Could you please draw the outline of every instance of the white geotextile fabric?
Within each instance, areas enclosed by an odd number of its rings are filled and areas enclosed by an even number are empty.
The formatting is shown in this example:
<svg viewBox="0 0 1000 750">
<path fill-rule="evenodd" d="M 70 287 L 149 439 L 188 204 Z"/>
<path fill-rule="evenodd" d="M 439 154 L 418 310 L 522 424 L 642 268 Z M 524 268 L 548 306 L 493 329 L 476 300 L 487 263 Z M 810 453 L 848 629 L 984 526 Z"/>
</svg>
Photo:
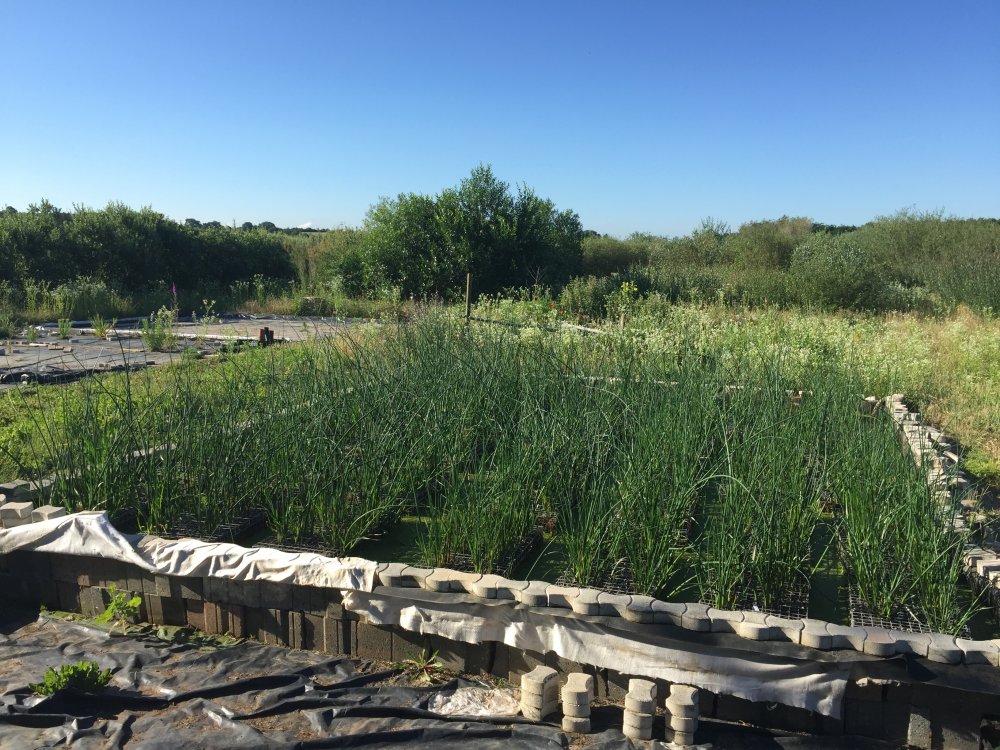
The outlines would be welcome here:
<svg viewBox="0 0 1000 750">
<path fill-rule="evenodd" d="M 317 555 L 183 539 L 174 541 L 151 537 L 129 538 L 116 531 L 104 513 L 84 512 L 0 531 L 0 554 L 23 550 L 107 558 L 125 562 L 157 574 L 249 580 L 264 580 L 344 590 L 344 607 L 378 625 L 395 625 L 412 632 L 437 635 L 466 643 L 501 642 L 515 648 L 541 653 L 553 652 L 568 660 L 615 670 L 619 673 L 692 685 L 753 701 L 771 701 L 839 717 L 848 674 L 843 665 L 755 653 L 749 641 L 746 650 L 714 649 L 692 641 L 676 640 L 677 648 L 665 647 L 662 642 L 646 642 L 641 634 L 608 627 L 557 609 L 533 609 L 496 600 L 464 601 L 420 597 L 420 589 L 373 591 L 377 563 L 357 558 L 330 559 Z"/>
<path fill-rule="evenodd" d="M 208 543 L 192 539 L 166 540 L 153 537 L 141 537 L 134 543 L 115 529 L 103 512 L 83 512 L 0 531 L 0 555 L 20 549 L 107 558 L 129 563 L 158 574 L 198 577 L 213 577 L 237 580 L 261 580 L 347 590 L 356 589 L 372 591 L 377 564 L 360 558 L 333 559 L 310 553 L 288 553 L 266 548 L 248 548 L 226 543 Z"/>
<path fill-rule="evenodd" d="M 701 647 L 695 642 L 677 640 L 677 648 L 666 647 L 660 642 L 645 642 L 641 634 L 624 630 L 618 631 L 556 609 L 539 610 L 495 601 L 483 604 L 409 599 L 402 592 L 397 596 L 379 593 L 345 592 L 344 608 L 364 615 L 375 625 L 396 625 L 408 631 L 442 636 L 448 639 L 470 643 L 493 641 L 542 654 L 552 652 L 571 661 L 614 670 L 622 674 L 689 685 L 753 701 L 767 701 L 806 709 L 830 716 L 839 716 L 849 671 L 843 665 L 753 653 L 751 641 L 746 652 L 733 649 Z"/>
</svg>

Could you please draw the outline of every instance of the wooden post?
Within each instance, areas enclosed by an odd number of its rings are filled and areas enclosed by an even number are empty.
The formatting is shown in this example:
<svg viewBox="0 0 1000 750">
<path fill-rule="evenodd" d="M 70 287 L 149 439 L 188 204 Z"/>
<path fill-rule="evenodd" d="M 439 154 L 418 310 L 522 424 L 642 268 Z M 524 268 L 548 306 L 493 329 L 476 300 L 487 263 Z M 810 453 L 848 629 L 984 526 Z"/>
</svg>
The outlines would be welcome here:
<svg viewBox="0 0 1000 750">
<path fill-rule="evenodd" d="M 471 273 L 467 273 L 465 299 L 465 322 L 467 326 L 471 319 Z"/>
</svg>

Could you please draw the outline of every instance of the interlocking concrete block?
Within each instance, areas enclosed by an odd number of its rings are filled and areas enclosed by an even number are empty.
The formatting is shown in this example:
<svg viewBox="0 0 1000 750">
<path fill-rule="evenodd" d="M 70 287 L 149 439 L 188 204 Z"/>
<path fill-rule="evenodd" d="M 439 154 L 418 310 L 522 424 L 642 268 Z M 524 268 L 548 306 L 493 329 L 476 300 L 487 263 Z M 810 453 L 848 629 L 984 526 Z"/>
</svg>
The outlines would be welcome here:
<svg viewBox="0 0 1000 750">
<path fill-rule="evenodd" d="M 626 699 L 630 698 L 633 704 L 651 705 L 651 710 L 646 711 L 633 708 L 633 712 L 640 713 L 655 713 L 656 699 L 656 683 L 650 680 L 639 678 L 631 678 L 628 683 L 628 693 Z"/>
<path fill-rule="evenodd" d="M 575 672 L 568 675 L 566 683 L 561 687 L 560 696 L 563 703 L 578 704 L 585 704 L 589 706 L 594 694 L 594 679 L 592 675 L 587 674 L 580 672 Z"/>
<path fill-rule="evenodd" d="M 505 580 L 500 576 L 493 574 L 485 574 L 472 584 L 472 594 L 480 598 L 489 599 L 493 599 L 497 598 L 497 587 L 499 583 Z"/>
<path fill-rule="evenodd" d="M 863 652 L 870 655 L 882 657 L 889 657 L 896 653 L 896 647 L 895 640 L 889 631 L 882 628 L 866 628 L 866 636 L 863 648 Z"/>
<path fill-rule="evenodd" d="M 527 719 L 531 721 L 542 721 L 554 714 L 559 710 L 558 702 L 552 701 L 541 706 L 521 705 L 521 714 Z"/>
<path fill-rule="evenodd" d="M 435 568 L 430 575 L 418 580 L 422 588 L 429 591 L 441 593 L 450 592 L 453 575 L 452 571 L 442 568 Z"/>
<path fill-rule="evenodd" d="M 767 623 L 768 616 L 764 613 L 752 611 L 746 611 L 744 614 L 744 620 L 736 625 L 737 634 L 741 637 L 751 640 L 764 641 L 774 640 L 777 633 L 777 629 Z"/>
<path fill-rule="evenodd" d="M 963 650 L 958 646 L 955 637 L 936 633 L 930 635 L 930 641 L 927 656 L 931 661 L 949 664 L 957 664 L 961 663 L 963 656 Z"/>
<path fill-rule="evenodd" d="M 546 696 L 550 693 L 558 694 L 558 673 L 553 669 L 540 664 L 530 672 L 522 675 L 520 683 L 523 701 L 525 695 L 536 696 L 533 700 L 537 701 L 538 696 Z"/>
<path fill-rule="evenodd" d="M 657 600 L 652 603 L 653 615 L 653 622 L 657 624 L 668 624 L 683 627 L 684 616 L 687 611 L 687 604 L 683 603 L 665 602 Z M 711 628 L 711 620 L 709 617 L 709 628 Z"/>
<path fill-rule="evenodd" d="M 740 611 L 723 610 L 714 608 L 709 608 L 707 614 L 711 621 L 711 632 L 732 633 L 737 633 L 737 625 L 744 620 L 744 613 Z"/>
<path fill-rule="evenodd" d="M 573 601 L 580 595 L 580 588 L 576 587 L 569 587 L 550 585 L 546 590 L 549 607 L 571 609 Z"/>
<path fill-rule="evenodd" d="M 833 639 L 827 629 L 827 623 L 821 620 L 809 619 L 803 619 L 803 628 L 800 634 L 800 644 L 806 647 L 823 650 L 830 650 L 833 646 Z"/>
<path fill-rule="evenodd" d="M 424 588 L 424 580 L 434 572 L 434 569 L 414 566 L 407 566 L 402 572 L 401 576 L 403 585 L 405 587 Z"/>
<path fill-rule="evenodd" d="M 671 715 L 667 720 L 669 727 L 676 732 L 693 733 L 697 730 L 698 722 L 698 717 L 686 717 Z"/>
<path fill-rule="evenodd" d="M 895 644 L 894 649 L 894 653 L 899 654 L 909 654 L 926 657 L 931 640 L 928 634 L 902 632 L 900 631 L 889 631 L 890 636 L 894 639 Z"/>
<path fill-rule="evenodd" d="M 676 683 L 671 685 L 668 699 L 673 707 L 690 706 L 698 708 L 700 704 L 700 692 L 697 687 Z M 687 715 L 689 714 L 683 713 L 678 715 Z"/>
<path fill-rule="evenodd" d="M 828 622 L 827 629 L 832 639 L 832 649 L 852 649 L 860 652 L 864 650 L 864 644 L 868 634 L 864 628 L 838 625 Z"/>
<path fill-rule="evenodd" d="M 457 593 L 475 594 L 474 586 L 483 578 L 482 574 L 476 573 L 452 571 L 450 581 L 450 591 Z"/>
<path fill-rule="evenodd" d="M 686 703 L 675 701 L 668 697 L 664 703 L 665 713 L 669 716 L 681 718 L 697 718 L 701 712 L 698 703 Z"/>
<path fill-rule="evenodd" d="M 711 626 L 711 620 L 708 616 L 707 612 L 709 608 L 707 605 L 696 603 L 688 603 L 682 618 L 681 626 L 685 629 L 698 632 L 710 632 Z"/>
<path fill-rule="evenodd" d="M 570 603 L 572 609 L 576 614 L 596 616 L 600 614 L 600 610 L 599 597 L 601 592 L 593 589 L 583 588 Z"/>
<path fill-rule="evenodd" d="M 60 506 L 44 505 L 32 510 L 31 515 L 32 522 L 36 522 L 45 521 L 50 519 L 62 517 L 66 515 L 66 509 Z"/>
<path fill-rule="evenodd" d="M 381 563 L 376 570 L 376 578 L 380 586 L 398 588 L 403 586 L 403 579 L 402 572 L 409 566 L 401 563 Z"/>
<path fill-rule="evenodd" d="M 653 623 L 654 615 L 652 605 L 655 600 L 653 597 L 642 595 L 633 595 L 630 602 L 621 613 L 624 619 L 630 622 L 641 623 Z"/>
<path fill-rule="evenodd" d="M 629 595 L 613 594 L 601 591 L 598 595 L 598 602 L 600 609 L 600 615 L 607 617 L 620 617 L 630 604 L 632 597 Z"/>
<path fill-rule="evenodd" d="M 784 618 L 772 615 L 768 615 L 766 619 L 766 624 L 773 628 L 772 633 L 772 640 L 786 640 L 792 643 L 799 643 L 801 632 L 804 628 L 804 621 L 800 619 L 794 619 Z"/>
<path fill-rule="evenodd" d="M 981 641 L 956 638 L 956 645 L 963 651 L 963 662 L 967 664 L 988 664 L 994 666 L 1000 666 L 1000 647 L 998 647 L 998 641 L 992 640 Z"/>
<path fill-rule="evenodd" d="M 520 581 L 498 577 L 496 584 L 496 598 L 504 600 L 517 600 L 517 593 L 529 587 L 529 581 Z"/>
<path fill-rule="evenodd" d="M 655 714 L 657 705 L 655 699 L 646 699 L 635 697 L 631 693 L 625 696 L 625 710 L 637 714 L 642 714 L 651 715 Z"/>
<path fill-rule="evenodd" d="M 695 744 L 694 733 L 687 733 L 668 729 L 667 734 L 670 742 L 675 746 L 683 747 L 690 746 Z"/>
<path fill-rule="evenodd" d="M 530 607 L 546 607 L 548 604 L 548 595 L 547 590 L 549 586 L 546 582 L 533 580 L 528 582 L 527 586 L 514 592 L 515 600 L 520 603 Z"/>
<path fill-rule="evenodd" d="M 644 740 L 649 741 L 652 737 L 652 731 L 653 715 L 637 714 L 627 711 L 623 715 L 623 732 L 626 737 L 635 740 Z"/>
<path fill-rule="evenodd" d="M 591 716 L 591 707 L 590 703 L 579 704 L 562 701 L 561 703 L 563 715 L 578 718 L 586 718 Z"/>
<path fill-rule="evenodd" d="M 561 727 L 563 732 L 585 734 L 591 732 L 591 721 L 589 717 L 576 717 L 567 715 L 562 718 Z"/>
</svg>

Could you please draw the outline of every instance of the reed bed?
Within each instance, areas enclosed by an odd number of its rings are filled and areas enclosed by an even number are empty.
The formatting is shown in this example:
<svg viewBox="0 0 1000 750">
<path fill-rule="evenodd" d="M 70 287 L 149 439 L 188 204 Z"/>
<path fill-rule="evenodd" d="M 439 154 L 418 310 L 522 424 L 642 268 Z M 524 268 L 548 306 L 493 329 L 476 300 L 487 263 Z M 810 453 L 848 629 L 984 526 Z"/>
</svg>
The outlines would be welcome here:
<svg viewBox="0 0 1000 750">
<path fill-rule="evenodd" d="M 629 590 L 660 596 L 697 596 L 722 609 L 746 603 L 773 610 L 795 591 L 808 590 L 813 559 L 837 552 L 813 549 L 826 498 L 833 494 L 841 506 L 839 548 L 865 600 L 878 613 L 909 606 L 936 628 L 951 631 L 960 626 L 955 589 L 962 547 L 886 420 L 863 415 L 858 406 L 862 391 L 836 362 L 790 363 L 768 350 L 706 352 L 693 337 L 664 353 L 622 337 L 532 336 L 513 330 L 464 326 L 433 315 L 414 324 L 290 348 L 249 352 L 209 368 L 195 363 L 171 368 L 156 379 L 89 380 L 55 412 L 39 412 L 38 426 L 56 477 L 55 495 L 70 509 L 135 507 L 145 532 L 192 527 L 205 533 L 255 509 L 264 509 L 273 542 L 349 553 L 362 540 L 390 529 L 403 515 L 417 518 L 419 562 L 488 572 L 502 569 L 537 531 L 539 516 L 555 516 L 554 541 L 567 581 L 603 586 L 625 571 Z"/>
</svg>

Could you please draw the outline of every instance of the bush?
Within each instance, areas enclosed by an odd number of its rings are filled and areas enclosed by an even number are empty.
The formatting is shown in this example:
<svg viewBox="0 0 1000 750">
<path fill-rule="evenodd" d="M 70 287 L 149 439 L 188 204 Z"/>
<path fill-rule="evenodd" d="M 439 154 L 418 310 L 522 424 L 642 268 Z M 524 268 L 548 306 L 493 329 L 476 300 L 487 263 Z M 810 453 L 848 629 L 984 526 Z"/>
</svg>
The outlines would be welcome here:
<svg viewBox="0 0 1000 750">
<path fill-rule="evenodd" d="M 796 247 L 792 259 L 792 272 L 801 290 L 804 303 L 812 302 L 827 307 L 867 310 L 883 309 L 888 301 L 888 289 L 883 269 L 871 252 L 851 241 L 850 235 L 833 236 L 825 234 L 818 234 L 808 238 Z"/>
</svg>

